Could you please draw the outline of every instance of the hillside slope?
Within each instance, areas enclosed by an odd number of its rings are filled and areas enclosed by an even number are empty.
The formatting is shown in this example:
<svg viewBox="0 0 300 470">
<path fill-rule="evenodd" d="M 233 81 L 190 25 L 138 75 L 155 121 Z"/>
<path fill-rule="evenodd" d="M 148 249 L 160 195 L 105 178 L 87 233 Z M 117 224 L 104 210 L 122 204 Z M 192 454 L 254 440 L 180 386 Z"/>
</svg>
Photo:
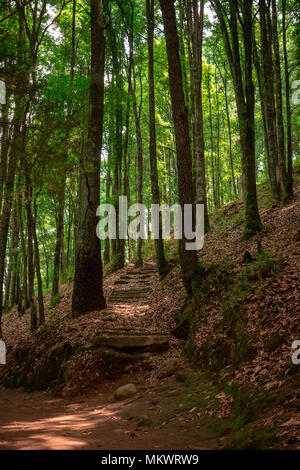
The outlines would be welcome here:
<svg viewBox="0 0 300 470">
<path fill-rule="evenodd" d="M 5 315 L 4 336 L 8 349 L 8 365 L 0 371 L 3 384 L 16 387 L 24 385 L 26 390 L 48 389 L 57 394 L 71 396 L 97 389 L 101 384 L 121 378 L 151 386 L 162 383 L 157 374 L 162 362 L 172 358 L 177 360 L 177 368 L 182 370 L 187 386 L 178 399 L 170 397 L 168 406 L 164 404 L 163 416 L 167 424 L 174 419 L 183 419 L 193 427 L 201 416 L 209 417 L 219 430 L 213 434 L 221 439 L 221 446 L 229 448 L 299 447 L 300 424 L 299 405 L 300 367 L 291 362 L 292 342 L 300 338 L 299 265 L 300 232 L 300 179 L 295 183 L 295 199 L 285 206 L 274 205 L 265 186 L 258 188 L 263 230 L 257 237 L 249 241 L 242 241 L 243 210 L 242 203 L 236 201 L 224 206 L 212 216 L 212 228 L 199 255 L 199 275 L 194 284 L 194 297 L 187 304 L 177 265 L 161 283 L 155 275 L 147 279 L 147 273 L 138 273 L 141 282 L 145 282 L 145 292 L 141 301 L 118 308 L 112 303 L 105 312 L 94 312 L 75 319 L 71 318 L 72 283 L 60 286 L 60 302 L 51 308 L 49 295 L 45 297 L 46 307 L 46 325 L 32 335 L 29 331 L 29 312 L 20 318 L 15 309 Z M 143 360 L 136 363 L 111 351 L 105 352 L 96 341 L 111 329 L 129 332 L 137 331 L 152 333 L 163 332 L 168 338 L 170 348 L 155 353 L 143 348 Z M 105 277 L 105 297 L 113 299 L 112 292 L 118 292 L 132 277 L 133 266 L 127 264 L 124 269 Z M 174 243 L 169 244 L 169 257 L 176 257 Z M 146 269 L 152 269 L 153 264 L 148 262 Z M 210 421 L 201 426 L 212 426 Z M 188 356 L 190 365 L 185 361 Z"/>
</svg>

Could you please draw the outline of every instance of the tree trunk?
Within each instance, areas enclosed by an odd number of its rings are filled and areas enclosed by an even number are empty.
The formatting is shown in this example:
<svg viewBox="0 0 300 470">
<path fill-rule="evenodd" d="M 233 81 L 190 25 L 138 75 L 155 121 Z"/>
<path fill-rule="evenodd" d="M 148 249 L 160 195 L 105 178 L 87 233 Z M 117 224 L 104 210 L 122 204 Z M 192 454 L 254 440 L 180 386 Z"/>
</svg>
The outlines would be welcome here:
<svg viewBox="0 0 300 470">
<path fill-rule="evenodd" d="M 154 34 L 154 0 L 146 0 L 147 18 L 147 27 L 148 33 L 147 37 L 148 47 L 148 69 L 149 91 L 149 123 L 150 143 L 149 147 L 150 157 L 150 172 L 152 196 L 152 200 L 153 204 L 160 205 L 160 197 L 157 166 L 156 141 L 155 105 L 154 71 L 154 52 L 153 48 Z M 160 213 L 159 222 L 159 239 L 154 239 L 157 265 L 160 277 L 164 277 L 168 271 L 168 267 L 164 252 L 164 245 L 162 237 L 162 218 Z"/>
<path fill-rule="evenodd" d="M 4 276 L 5 256 L 11 209 L 13 200 L 14 190 L 15 170 L 16 172 L 17 163 L 21 153 L 22 145 L 22 141 L 21 126 L 15 126 L 13 133 L 12 142 L 7 170 L 7 176 L 5 185 L 4 202 L 0 226 L 0 339 L 1 337 L 1 324 L 3 301 L 3 293 L 2 289 Z M 26 103 L 21 97 L 17 97 L 16 100 L 13 122 L 23 124 L 26 120 Z"/>
<path fill-rule="evenodd" d="M 28 177 L 28 172 L 26 169 L 26 179 L 25 200 L 25 204 L 27 216 L 27 224 L 28 246 L 28 282 L 29 292 L 30 314 L 30 323 L 32 333 L 37 327 L 37 319 L 36 304 L 34 296 L 34 278 L 35 274 L 34 263 L 34 253 L 33 242 L 34 222 L 31 208 L 32 190 L 31 183 Z"/>
<path fill-rule="evenodd" d="M 1 114 L 1 119 L 2 121 L 1 128 L 2 126 L 1 143 L 0 170 L 0 214 L 2 207 L 2 201 L 5 179 L 6 179 L 7 165 L 7 161 L 9 145 L 9 136 L 10 138 L 9 125 L 5 123 L 8 121 L 8 112 L 9 110 L 8 99 L 7 102 L 4 106 L 3 112 Z"/>
<path fill-rule="evenodd" d="M 211 174 L 212 188 L 213 198 L 214 208 L 218 207 L 217 206 L 216 194 L 215 179 L 215 175 L 214 154 L 214 147 L 213 134 L 212 113 L 211 93 L 210 89 L 211 85 L 210 77 L 210 73 L 209 69 L 207 74 L 208 82 L 208 93 L 209 109 L 209 113 L 210 135 L 211 157 Z"/>
<path fill-rule="evenodd" d="M 235 198 L 238 196 L 237 191 L 235 178 L 234 169 L 233 155 L 232 146 L 232 137 L 231 126 L 229 110 L 228 99 L 227 88 L 228 90 L 227 73 L 227 69 L 225 65 L 224 63 L 224 65 L 225 75 L 223 79 L 224 87 L 225 104 L 226 110 L 226 114 L 228 133 L 229 150 L 230 160 L 231 173 Z"/>
<path fill-rule="evenodd" d="M 22 290 L 23 300 L 23 304 L 25 309 L 29 307 L 28 289 L 27 278 L 28 280 L 27 273 L 27 255 L 25 239 L 24 232 L 24 223 L 23 225 L 24 215 L 22 209 L 22 199 L 20 199 L 19 202 L 18 207 L 18 211 L 20 223 L 20 234 L 22 251 L 23 267 L 23 285 Z"/>
<path fill-rule="evenodd" d="M 211 0 L 211 3 L 217 14 L 219 21 L 224 41 L 227 56 L 231 71 L 234 87 L 237 106 L 242 156 L 243 190 L 245 206 L 245 238 L 249 238 L 261 230 L 261 221 L 259 215 L 257 202 L 256 183 L 255 146 L 254 115 L 254 88 L 252 74 L 253 31 L 252 30 L 253 21 L 252 14 L 252 0 L 243 0 L 241 11 L 239 11 L 237 0 L 232 0 L 230 3 L 229 33 L 227 25 L 227 16 L 223 6 L 219 0 Z M 237 20 L 238 14 L 243 22 L 244 67 L 244 81 L 241 66 L 241 60 Z"/>
<path fill-rule="evenodd" d="M 65 192 L 65 177 L 63 177 L 62 186 L 59 191 L 56 224 L 56 241 L 54 257 L 53 277 L 52 286 L 51 301 L 55 303 L 58 300 L 59 290 L 60 268 L 61 254 L 63 246 L 64 228 L 64 214 Z"/>
<path fill-rule="evenodd" d="M 108 264 L 110 260 L 110 242 L 109 238 L 106 238 L 104 244 L 105 242 L 104 255 L 104 265 Z M 111 176 L 110 169 L 107 170 L 106 183 L 106 203 L 110 202 L 109 201 L 110 196 L 110 192 Z"/>
<path fill-rule="evenodd" d="M 286 168 L 284 127 L 282 97 L 282 87 L 280 59 L 280 55 L 277 25 L 277 11 L 276 0 L 272 0 L 272 33 L 274 56 L 275 83 L 276 87 L 276 106 L 277 128 L 278 150 L 278 156 L 280 176 L 280 181 L 284 201 L 293 197 L 293 189 L 289 183 Z"/>
<path fill-rule="evenodd" d="M 168 60 L 170 89 L 171 95 L 173 116 L 176 140 L 178 179 L 178 187 L 179 203 L 183 210 L 185 204 L 194 204 L 193 191 L 192 164 L 188 120 L 188 112 L 185 105 L 182 79 L 182 75 L 179 52 L 179 45 L 176 24 L 176 18 L 173 0 L 160 0 L 163 19 Z M 179 255 L 182 272 L 183 281 L 188 294 L 192 294 L 192 281 L 195 275 L 197 267 L 197 256 L 196 251 L 192 251 L 186 250 L 186 239 L 184 235 L 179 242 Z"/>
<path fill-rule="evenodd" d="M 38 284 L 38 294 L 39 316 L 39 326 L 43 325 L 45 322 L 44 310 L 43 293 L 43 287 L 41 274 L 39 248 L 37 234 L 36 229 L 37 211 L 36 202 L 35 200 L 34 207 L 34 218 L 33 223 L 34 221 L 33 230 L 34 249 L 35 257 L 35 265 Z"/>
<path fill-rule="evenodd" d="M 265 117 L 266 133 L 268 144 L 268 161 L 270 180 L 271 190 L 276 199 L 280 199 L 280 189 L 277 174 L 278 158 L 278 154 L 276 134 L 276 121 L 274 101 L 274 82 L 273 63 L 271 43 L 271 38 L 268 37 L 268 32 L 266 18 L 266 7 L 265 0 L 260 0 L 260 36 L 261 40 L 262 62 L 263 79 L 262 88 L 263 94 L 261 98 L 264 102 L 264 112 L 263 117 Z"/>
<path fill-rule="evenodd" d="M 130 58 L 132 66 L 133 84 L 131 88 L 132 97 L 133 101 L 133 107 L 135 123 L 137 144 L 137 155 L 138 177 L 137 200 L 138 204 L 143 204 L 143 153 L 142 138 L 140 122 L 140 111 L 141 111 L 138 107 L 136 97 L 136 76 L 134 60 L 133 53 L 133 39 L 131 36 L 130 41 Z M 140 237 L 137 241 L 136 267 L 143 267 L 142 250 L 142 238 Z"/>
<path fill-rule="evenodd" d="M 204 7 L 205 0 L 201 0 L 200 7 L 200 17 L 198 11 L 198 0 L 193 0 L 194 24 L 193 46 L 194 64 L 194 79 L 195 97 L 194 120 L 194 136 L 195 180 L 195 203 L 204 205 L 204 218 L 205 233 L 209 231 L 209 223 L 207 207 L 206 190 L 205 162 L 204 147 L 203 115 L 202 94 L 202 58 Z"/>
<path fill-rule="evenodd" d="M 286 108 L 287 130 L 287 151 L 288 185 L 288 193 L 293 195 L 293 171 L 292 156 L 293 152 L 292 147 L 292 132 L 291 117 L 290 94 L 290 74 L 288 64 L 287 42 L 286 35 L 287 28 L 286 23 L 286 6 L 287 0 L 282 0 L 282 23 L 283 45 L 284 62 L 285 76 L 285 86 Z"/>
<path fill-rule="evenodd" d="M 101 310 L 107 306 L 103 295 L 102 270 L 100 243 L 96 233 L 97 218 L 96 211 L 100 201 L 100 170 L 103 124 L 104 67 L 105 59 L 105 40 L 103 32 L 102 9 L 102 0 L 91 0 L 91 65 L 90 88 L 90 112 L 88 130 L 88 139 L 81 170 L 82 180 L 79 192 L 78 235 L 77 239 L 73 296 L 72 301 L 72 313 L 77 315 L 94 310 Z"/>
</svg>

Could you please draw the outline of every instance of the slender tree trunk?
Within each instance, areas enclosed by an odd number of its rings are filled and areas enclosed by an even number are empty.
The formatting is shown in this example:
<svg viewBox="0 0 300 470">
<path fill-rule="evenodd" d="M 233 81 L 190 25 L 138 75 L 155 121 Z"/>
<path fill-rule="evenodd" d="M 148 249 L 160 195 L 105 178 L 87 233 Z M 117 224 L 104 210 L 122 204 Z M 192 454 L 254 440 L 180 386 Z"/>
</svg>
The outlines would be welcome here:
<svg viewBox="0 0 300 470">
<path fill-rule="evenodd" d="M 173 0 L 160 0 L 160 4 L 162 12 L 165 34 L 168 60 L 170 89 L 171 95 L 173 116 L 176 140 L 178 176 L 178 187 L 179 203 L 184 210 L 184 204 L 194 204 L 193 191 L 192 164 L 189 133 L 188 118 L 188 112 L 185 104 L 182 80 L 182 75 L 179 52 L 179 45 L 176 24 L 176 18 Z M 188 294 L 192 294 L 192 281 L 195 275 L 197 267 L 197 255 L 195 251 L 191 250 L 186 250 L 186 239 L 184 235 L 179 242 L 179 254 L 183 280 L 185 286 Z"/>
<path fill-rule="evenodd" d="M 105 59 L 105 40 L 103 32 L 102 0 L 91 0 L 91 65 L 90 88 L 90 112 L 88 130 L 88 138 L 85 155 L 82 164 L 82 183 L 80 187 L 79 198 L 78 231 L 76 250 L 75 271 L 72 304 L 73 315 L 79 315 L 85 312 L 104 309 L 106 305 L 103 293 L 100 241 L 97 236 L 96 231 L 97 220 L 96 211 L 100 201 L 100 170 L 103 124 L 104 67 Z"/>
<path fill-rule="evenodd" d="M 137 200 L 139 204 L 143 204 L 143 155 L 142 138 L 140 124 L 140 117 L 139 112 L 137 108 L 135 85 L 133 89 L 134 96 L 133 105 L 135 120 L 136 129 L 137 147 L 137 154 L 138 176 L 138 190 L 137 192 L 138 196 Z M 141 267 L 143 266 L 142 251 L 142 238 L 140 237 L 137 241 L 137 251 L 136 266 Z M 134 77 L 136 72 L 133 72 Z"/>
<path fill-rule="evenodd" d="M 56 302 L 58 297 L 59 291 L 60 267 L 61 255 L 63 246 L 64 228 L 63 220 L 64 218 L 65 189 L 65 177 L 63 177 L 62 185 L 58 199 L 58 203 L 56 225 L 56 241 L 54 257 L 53 277 L 52 286 L 51 301 Z"/>
<path fill-rule="evenodd" d="M 16 294 L 17 294 L 16 287 L 18 274 L 19 262 L 19 221 L 17 211 L 17 201 L 16 199 L 13 207 L 12 226 L 12 251 L 10 260 L 11 268 L 12 280 L 10 288 L 10 300 L 8 300 L 8 307 L 13 307 L 17 303 L 17 299 Z M 8 294 L 9 297 L 9 291 Z"/>
<path fill-rule="evenodd" d="M 0 167 L 0 214 L 2 207 L 2 201 L 4 186 L 7 170 L 7 163 L 9 144 L 10 133 L 9 132 L 9 125 L 5 123 L 8 121 L 8 116 L 9 106 L 8 99 L 6 104 L 1 115 L 2 124 L 1 125 L 2 129 L 1 138 L 1 144 Z"/>
<path fill-rule="evenodd" d="M 45 322 L 44 310 L 43 293 L 43 288 L 41 272 L 40 264 L 40 260 L 39 247 L 36 228 L 37 213 L 36 200 L 34 203 L 34 216 L 33 223 L 34 221 L 33 230 L 34 249 L 35 257 L 35 266 L 37 278 L 38 286 L 38 294 L 39 316 L 39 326 L 43 325 Z"/>
<path fill-rule="evenodd" d="M 34 331 L 37 327 L 37 319 L 36 304 L 34 296 L 34 278 L 35 274 L 34 263 L 34 253 L 33 240 L 34 224 L 31 207 L 32 191 L 31 183 L 28 177 L 28 172 L 26 169 L 26 179 L 25 200 L 25 204 L 27 216 L 27 224 L 28 246 L 28 282 L 29 292 L 30 314 L 30 319 L 31 331 Z"/>
<path fill-rule="evenodd" d="M 225 75 L 225 76 L 223 80 L 224 86 L 225 105 L 226 109 L 226 114 L 228 133 L 229 151 L 230 161 L 231 173 L 233 185 L 234 194 L 237 199 L 237 190 L 234 171 L 233 153 L 232 148 L 232 137 L 231 124 L 229 111 L 228 98 L 227 87 L 228 89 L 227 74 L 227 70 L 225 65 L 224 63 Z"/>
<path fill-rule="evenodd" d="M 220 207 L 220 187 L 221 183 L 220 182 L 221 178 L 220 171 L 220 119 L 219 102 L 219 98 L 217 84 L 217 77 L 215 73 L 215 75 L 216 93 L 215 91 L 216 100 L 217 116 L 216 114 L 217 122 L 217 134 L 216 155 L 215 165 L 216 173 L 216 195 L 217 207 Z"/>
<path fill-rule="evenodd" d="M 216 190 L 215 179 L 214 150 L 213 130 L 212 115 L 212 110 L 211 93 L 210 89 L 211 85 L 210 77 L 210 73 L 209 69 L 207 74 L 208 82 L 208 90 L 209 112 L 209 116 L 210 132 L 210 136 L 211 158 L 211 175 L 212 185 L 213 201 L 215 209 L 217 207 Z"/>
<path fill-rule="evenodd" d="M 293 195 L 293 171 L 292 156 L 293 152 L 292 145 L 292 132 L 291 117 L 290 94 L 290 74 L 288 64 L 287 42 L 286 35 L 287 30 L 286 21 L 286 6 L 287 0 L 282 0 L 282 23 L 283 45 L 284 62 L 285 78 L 285 86 L 286 108 L 287 130 L 287 151 L 288 185 L 288 193 Z"/>
<path fill-rule="evenodd" d="M 273 62 L 271 44 L 271 38 L 268 37 L 268 32 L 266 18 L 266 8 L 265 0 L 260 0 L 260 36 L 261 40 L 262 62 L 263 79 L 262 88 L 263 94 L 261 98 L 264 101 L 266 133 L 268 144 L 268 154 L 269 160 L 268 162 L 271 188 L 273 194 L 278 200 L 280 197 L 280 190 L 277 177 L 278 155 L 276 132 L 276 120 L 274 102 L 274 83 Z"/>
<path fill-rule="evenodd" d="M 8 245 L 9 249 L 8 251 L 9 255 L 9 261 L 7 269 L 6 277 L 5 282 L 5 293 L 4 306 L 5 310 L 9 310 L 9 301 L 10 301 L 9 297 L 11 286 L 12 265 L 11 259 L 12 261 L 13 245 L 13 240 L 11 236 L 11 239 Z"/>
<path fill-rule="evenodd" d="M 280 182 L 284 200 L 289 199 L 293 197 L 293 189 L 289 183 L 286 167 L 286 160 L 284 127 L 282 97 L 282 87 L 280 57 L 279 43 L 277 25 L 277 11 L 276 0 L 272 0 L 272 33 L 274 56 L 275 83 L 276 87 L 276 106 L 277 128 L 278 150 L 278 156 L 280 176 Z"/>
<path fill-rule="evenodd" d="M 133 85 L 131 88 L 132 97 L 133 101 L 133 109 L 135 122 L 137 145 L 137 156 L 138 178 L 137 197 L 137 201 L 139 204 L 143 204 L 143 150 L 141 129 L 140 122 L 140 111 L 141 111 L 138 107 L 136 97 L 136 75 L 134 59 L 133 54 L 133 38 L 131 35 L 129 39 L 130 55 L 130 60 L 132 65 Z M 143 266 L 142 251 L 142 238 L 140 237 L 137 241 L 137 247 L 136 266 L 140 267 Z"/>
<path fill-rule="evenodd" d="M 152 200 L 153 204 L 160 205 L 160 197 L 157 166 L 156 141 L 155 105 L 154 71 L 154 53 L 153 49 L 154 33 L 154 0 L 146 0 L 147 18 L 147 24 L 148 34 L 147 38 L 148 46 L 148 69 L 149 91 L 149 120 L 150 142 L 149 148 L 150 154 L 150 172 L 152 196 Z M 154 239 L 157 265 L 159 274 L 162 278 L 167 274 L 168 270 L 167 262 L 165 258 L 164 247 L 162 236 L 162 219 L 160 213 L 159 222 L 159 239 Z"/>
<path fill-rule="evenodd" d="M 205 0 L 201 0 L 200 5 L 200 16 L 198 12 L 198 0 L 193 0 L 194 24 L 193 46 L 194 64 L 194 77 L 195 99 L 194 122 L 194 136 L 195 180 L 195 203 L 204 205 L 204 219 L 205 233 L 209 231 L 209 223 L 207 207 L 206 190 L 205 162 L 204 147 L 203 115 L 202 94 L 202 62 L 203 34 L 204 6 Z"/>
<path fill-rule="evenodd" d="M 109 238 L 107 238 L 105 239 L 104 258 L 104 265 L 108 264 L 110 261 L 110 242 Z M 107 170 L 106 183 L 106 202 L 108 203 L 110 196 L 111 174 L 110 169 Z"/>
<path fill-rule="evenodd" d="M 22 251 L 23 267 L 23 282 L 22 293 L 24 301 L 23 300 L 24 307 L 25 309 L 29 307 L 28 289 L 28 285 L 27 281 L 28 279 L 27 272 L 27 268 L 28 264 L 26 246 L 24 232 L 24 226 L 23 222 L 24 218 L 24 214 L 22 208 L 22 194 L 18 205 L 18 212 L 20 223 L 20 234 Z"/>
<path fill-rule="evenodd" d="M 13 201 L 15 173 L 18 160 L 22 151 L 22 141 L 21 126 L 15 126 L 13 133 L 12 142 L 7 170 L 7 176 L 5 185 L 4 202 L 0 226 L 0 338 L 1 336 L 1 323 L 3 300 L 3 291 L 2 289 L 4 277 L 5 255 L 9 225 L 12 203 Z M 18 123 L 26 122 L 26 103 L 21 97 L 17 97 L 16 100 L 13 122 Z"/>
<path fill-rule="evenodd" d="M 257 200 L 256 183 L 255 144 L 254 115 L 254 88 L 252 74 L 253 40 L 253 35 L 252 0 L 242 0 L 242 8 L 239 12 L 239 5 L 237 0 L 231 0 L 229 7 L 230 10 L 229 31 L 227 25 L 227 16 L 221 3 L 220 0 L 211 0 L 211 3 L 217 14 L 223 37 L 234 86 L 239 123 L 241 149 L 242 153 L 243 190 L 245 205 L 245 236 L 247 239 L 261 230 L 261 221 L 259 216 Z M 244 68 L 245 72 L 242 74 L 241 61 L 240 46 L 237 21 L 239 15 L 243 23 Z"/>
</svg>

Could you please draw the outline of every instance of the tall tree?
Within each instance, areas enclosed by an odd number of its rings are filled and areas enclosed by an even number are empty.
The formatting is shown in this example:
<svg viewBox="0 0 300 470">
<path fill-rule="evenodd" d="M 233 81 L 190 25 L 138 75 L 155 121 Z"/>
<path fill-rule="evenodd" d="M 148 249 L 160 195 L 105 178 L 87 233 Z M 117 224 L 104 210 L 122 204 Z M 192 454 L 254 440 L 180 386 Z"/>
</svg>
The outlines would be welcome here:
<svg viewBox="0 0 300 470">
<path fill-rule="evenodd" d="M 182 74 L 179 51 L 179 43 L 176 24 L 176 18 L 173 0 L 160 0 L 160 3 L 163 19 L 169 70 L 169 78 L 176 142 L 177 158 L 178 180 L 178 191 L 179 203 L 183 210 L 185 204 L 194 204 L 193 189 L 192 165 L 188 119 L 188 112 L 185 103 L 183 87 Z M 197 255 L 195 251 L 191 250 L 186 250 L 186 239 L 184 235 L 179 241 L 179 255 L 182 273 L 182 278 L 188 294 L 192 294 L 192 281 L 195 275 L 197 268 Z"/>
<path fill-rule="evenodd" d="M 90 109 L 88 128 L 88 137 L 84 157 L 81 163 L 81 178 L 79 192 L 78 228 L 76 248 L 74 285 L 72 301 L 72 309 L 73 315 L 79 315 L 86 312 L 105 308 L 106 304 L 103 293 L 102 276 L 102 267 L 100 247 L 100 241 L 97 236 L 96 231 L 97 218 L 96 211 L 100 201 L 100 170 L 103 124 L 104 69 L 105 57 L 105 41 L 103 29 L 103 7 L 102 0 L 91 0 L 91 63 L 90 86 L 90 95 L 89 99 Z"/>
<path fill-rule="evenodd" d="M 197 204 L 204 204 L 204 216 L 205 232 L 209 231 L 209 221 L 207 208 L 206 187 L 205 166 L 204 143 L 203 118 L 202 89 L 202 61 L 203 39 L 204 7 L 205 0 L 200 0 L 200 13 L 199 8 L 198 0 L 193 0 L 193 19 L 194 23 L 192 39 L 193 49 L 193 82 L 195 99 L 194 102 L 194 125 L 193 129 L 194 133 L 194 144 L 195 188 L 195 200 Z"/>
<path fill-rule="evenodd" d="M 288 192 L 291 194 L 293 190 L 292 159 L 293 152 L 292 141 L 291 107 L 290 102 L 290 74 L 288 57 L 287 44 L 287 24 L 286 20 L 287 0 L 282 0 L 282 24 L 283 46 L 284 61 L 285 81 L 285 91 L 286 111 L 286 115 L 287 125 L 286 124 L 287 131 L 287 157 L 288 179 Z"/>
<path fill-rule="evenodd" d="M 148 62 L 149 97 L 149 123 L 150 143 L 149 147 L 150 155 L 150 172 L 151 178 L 152 200 L 153 204 L 160 205 L 160 197 L 157 166 L 156 139 L 155 106 L 154 70 L 154 53 L 153 49 L 154 35 L 154 0 L 146 0 L 147 23 Z M 161 215 L 160 213 L 159 222 L 159 239 L 155 239 L 155 246 L 157 265 L 160 277 L 166 276 L 168 268 L 164 252 L 164 246 L 162 236 L 162 224 Z"/>
<path fill-rule="evenodd" d="M 259 4 L 260 12 L 260 33 L 262 57 L 261 65 L 263 78 L 262 85 L 262 93 L 261 100 L 263 109 L 262 110 L 263 118 L 265 122 L 267 144 L 268 166 L 271 189 L 274 196 L 279 199 L 280 195 L 280 191 L 278 177 L 278 152 L 276 130 L 275 102 L 274 99 L 274 75 L 273 68 L 272 45 L 272 39 L 270 36 L 267 25 L 267 6 L 264 0 L 260 0 Z M 261 74 L 260 69 L 258 69 L 258 74 Z"/>
<path fill-rule="evenodd" d="M 282 101 L 282 90 L 281 67 L 280 63 L 281 61 L 278 35 L 277 18 L 277 9 L 276 0 L 272 0 L 272 34 L 274 54 L 274 68 L 275 74 L 276 96 L 276 106 L 277 128 L 278 150 L 278 156 L 280 176 L 280 181 L 283 194 L 283 199 L 289 199 L 293 197 L 293 185 L 289 180 L 286 165 L 285 137 L 284 132 L 283 108 Z"/>
<path fill-rule="evenodd" d="M 259 216 L 257 200 L 256 183 L 255 144 L 254 113 L 254 89 L 252 73 L 253 43 L 253 31 L 252 0 L 243 0 L 239 2 L 236 0 L 231 0 L 229 8 L 229 15 L 219 0 L 211 0 L 211 3 L 216 13 L 219 20 L 234 86 L 239 122 L 240 140 L 242 155 L 243 189 L 245 205 L 245 237 L 248 238 L 260 231 L 261 227 L 261 221 Z M 241 55 L 241 50 L 239 38 L 238 20 L 242 25 L 243 61 Z M 244 63 L 244 74 L 242 69 Z"/>
</svg>

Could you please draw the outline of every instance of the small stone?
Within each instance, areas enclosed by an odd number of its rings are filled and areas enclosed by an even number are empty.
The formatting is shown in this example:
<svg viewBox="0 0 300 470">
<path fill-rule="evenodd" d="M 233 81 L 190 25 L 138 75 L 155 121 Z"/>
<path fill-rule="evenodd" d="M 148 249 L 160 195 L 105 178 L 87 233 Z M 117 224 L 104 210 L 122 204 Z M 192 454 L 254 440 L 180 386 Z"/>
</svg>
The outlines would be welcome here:
<svg viewBox="0 0 300 470">
<path fill-rule="evenodd" d="M 157 375 L 158 378 L 161 379 L 168 377 L 174 374 L 176 370 L 178 367 L 178 363 L 176 359 L 172 358 L 173 359 L 169 359 L 163 363 L 162 364 L 159 369 Z"/>
<path fill-rule="evenodd" d="M 129 398 L 137 393 L 137 391 L 136 387 L 132 384 L 131 383 L 120 387 L 115 391 L 114 395 L 114 399 L 116 400 L 120 400 L 124 399 Z"/>
</svg>

